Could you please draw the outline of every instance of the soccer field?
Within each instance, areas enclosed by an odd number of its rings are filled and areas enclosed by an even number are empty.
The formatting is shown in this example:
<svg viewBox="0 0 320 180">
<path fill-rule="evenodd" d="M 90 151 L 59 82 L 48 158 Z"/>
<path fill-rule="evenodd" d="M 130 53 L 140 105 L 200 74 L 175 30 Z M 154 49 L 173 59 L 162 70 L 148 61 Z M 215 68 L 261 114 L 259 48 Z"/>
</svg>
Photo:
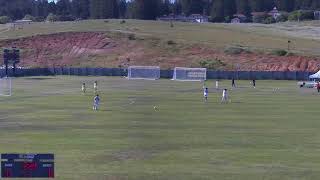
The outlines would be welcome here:
<svg viewBox="0 0 320 180">
<path fill-rule="evenodd" d="M 319 95 L 312 89 L 298 89 L 295 81 L 257 81 L 257 89 L 251 88 L 249 81 L 237 81 L 239 87 L 230 91 L 232 104 L 219 104 L 221 92 L 214 89 L 214 81 L 209 81 L 209 102 L 203 103 L 202 83 L 196 82 L 179 82 L 168 80 L 149 81 L 104 77 L 80 77 L 58 76 L 56 77 L 36 77 L 18 78 L 13 80 L 13 97 L 0 97 L 0 153 L 55 153 L 56 179 L 147 180 L 200 180 L 204 179 L 231 180 L 303 180 L 318 179 L 320 175 L 320 140 Z M 96 79 L 98 81 L 101 100 L 101 109 L 97 112 L 92 111 L 93 91 L 93 83 Z M 86 96 L 81 93 L 81 82 L 86 82 L 88 88 Z M 221 87 L 231 88 L 231 81 L 221 81 Z M 274 93 L 275 87 L 280 89 Z"/>
</svg>

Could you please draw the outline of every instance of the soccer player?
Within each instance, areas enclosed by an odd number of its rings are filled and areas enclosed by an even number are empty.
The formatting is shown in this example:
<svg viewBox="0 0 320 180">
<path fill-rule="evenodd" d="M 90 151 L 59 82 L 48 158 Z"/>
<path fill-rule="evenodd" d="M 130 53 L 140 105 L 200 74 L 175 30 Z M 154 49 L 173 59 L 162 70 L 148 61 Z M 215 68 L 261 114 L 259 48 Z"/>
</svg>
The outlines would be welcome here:
<svg viewBox="0 0 320 180">
<path fill-rule="evenodd" d="M 318 82 L 316 86 L 317 88 L 318 93 L 320 93 L 320 82 Z"/>
<path fill-rule="evenodd" d="M 254 78 L 252 81 L 253 88 L 256 88 L 256 80 Z"/>
<path fill-rule="evenodd" d="M 221 103 L 228 103 L 228 94 L 227 89 L 224 89 L 222 94 L 222 98 Z"/>
<path fill-rule="evenodd" d="M 217 91 L 219 88 L 219 81 L 217 79 L 215 84 L 216 86 Z"/>
<path fill-rule="evenodd" d="M 234 87 L 236 87 L 235 80 L 236 79 L 232 78 L 232 87 L 236 88 Z"/>
<path fill-rule="evenodd" d="M 97 111 L 99 107 L 100 99 L 99 95 L 97 94 L 94 98 L 93 110 L 96 111 Z"/>
<path fill-rule="evenodd" d="M 204 88 L 204 99 L 206 103 L 208 99 L 208 88 L 206 88 L 208 87 Z"/>
<path fill-rule="evenodd" d="M 94 92 L 97 93 L 98 89 L 98 84 L 96 80 L 94 83 Z"/>
<path fill-rule="evenodd" d="M 86 85 L 87 84 L 83 83 L 81 89 L 84 94 L 86 93 Z"/>
</svg>

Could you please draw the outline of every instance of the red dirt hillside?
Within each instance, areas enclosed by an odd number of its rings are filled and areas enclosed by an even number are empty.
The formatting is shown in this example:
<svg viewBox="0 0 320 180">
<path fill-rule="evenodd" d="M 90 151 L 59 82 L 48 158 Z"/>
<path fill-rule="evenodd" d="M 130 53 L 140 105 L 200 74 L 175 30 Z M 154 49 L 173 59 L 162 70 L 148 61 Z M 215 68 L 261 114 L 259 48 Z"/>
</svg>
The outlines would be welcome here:
<svg viewBox="0 0 320 180">
<path fill-rule="evenodd" d="M 200 61 L 207 60 L 214 60 L 218 59 L 224 64 L 216 68 L 222 70 L 232 70 L 238 63 L 241 70 L 250 71 L 317 71 L 320 66 L 320 58 L 297 56 L 285 56 L 281 57 L 267 54 L 247 53 L 232 55 L 210 48 L 204 45 L 189 45 L 164 42 L 159 39 L 153 38 L 130 38 L 125 34 L 111 34 L 103 32 L 70 32 L 66 33 L 60 33 L 48 35 L 41 35 L 18 39 L 0 41 L 1 47 L 9 47 L 16 46 L 22 50 L 22 56 L 20 66 L 27 67 L 42 67 L 65 66 L 82 67 L 86 66 L 95 67 L 120 67 L 128 64 L 137 65 L 160 65 L 162 69 L 171 68 L 177 66 L 198 67 Z"/>
</svg>

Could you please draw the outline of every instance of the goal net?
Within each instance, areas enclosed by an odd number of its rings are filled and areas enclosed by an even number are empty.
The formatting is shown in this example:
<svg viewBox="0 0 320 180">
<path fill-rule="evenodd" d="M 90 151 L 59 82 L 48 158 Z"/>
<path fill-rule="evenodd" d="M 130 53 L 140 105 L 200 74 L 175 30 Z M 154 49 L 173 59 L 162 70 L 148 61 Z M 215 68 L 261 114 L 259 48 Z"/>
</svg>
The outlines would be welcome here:
<svg viewBox="0 0 320 180">
<path fill-rule="evenodd" d="M 206 74 L 207 70 L 206 68 L 189 68 L 181 67 L 177 67 L 174 69 L 173 80 L 182 81 L 204 81 L 206 80 L 207 72 Z"/>
<path fill-rule="evenodd" d="M 160 79 L 160 67 L 156 66 L 132 66 L 128 67 L 128 79 L 142 79 L 153 80 Z"/>
<path fill-rule="evenodd" d="M 12 94 L 12 85 L 11 78 L 0 78 L 0 96 L 11 96 Z"/>
</svg>

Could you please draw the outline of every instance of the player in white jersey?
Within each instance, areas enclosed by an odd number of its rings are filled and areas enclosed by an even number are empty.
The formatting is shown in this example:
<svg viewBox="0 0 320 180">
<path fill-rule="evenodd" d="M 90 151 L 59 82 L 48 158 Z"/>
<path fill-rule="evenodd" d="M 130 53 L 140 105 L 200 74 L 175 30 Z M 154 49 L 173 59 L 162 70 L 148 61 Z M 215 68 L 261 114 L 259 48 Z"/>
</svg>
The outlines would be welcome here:
<svg viewBox="0 0 320 180">
<path fill-rule="evenodd" d="M 99 107 L 100 102 L 100 98 L 99 95 L 97 95 L 94 97 L 93 110 L 96 111 L 97 111 Z"/>
<path fill-rule="evenodd" d="M 98 85 L 97 81 L 94 82 L 94 85 L 93 89 L 94 87 L 94 92 L 97 93 L 98 91 Z"/>
<path fill-rule="evenodd" d="M 87 84 L 83 83 L 81 89 L 84 95 L 86 92 L 86 85 Z"/>
<path fill-rule="evenodd" d="M 217 91 L 219 88 L 219 81 L 217 79 L 215 84 L 216 86 Z"/>
<path fill-rule="evenodd" d="M 228 103 L 229 98 L 228 95 L 228 90 L 226 89 L 224 89 L 222 94 L 222 98 L 221 103 Z"/>
<path fill-rule="evenodd" d="M 208 88 L 206 86 L 204 89 L 204 101 L 207 102 L 208 98 Z"/>
</svg>

